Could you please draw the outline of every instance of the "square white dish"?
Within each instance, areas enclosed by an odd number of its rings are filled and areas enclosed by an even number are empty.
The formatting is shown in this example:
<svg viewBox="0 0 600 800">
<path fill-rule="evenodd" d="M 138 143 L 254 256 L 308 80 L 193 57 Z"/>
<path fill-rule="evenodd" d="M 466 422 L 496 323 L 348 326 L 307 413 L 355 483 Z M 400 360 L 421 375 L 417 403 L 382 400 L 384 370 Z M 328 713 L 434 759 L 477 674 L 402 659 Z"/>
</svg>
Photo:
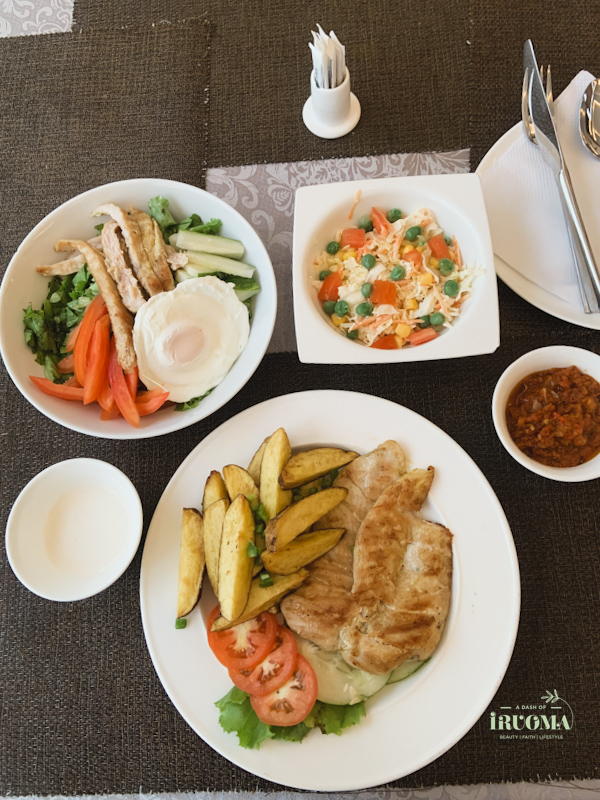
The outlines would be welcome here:
<svg viewBox="0 0 600 800">
<path fill-rule="evenodd" d="M 402 177 L 355 181 L 304 187 L 296 191 L 293 246 L 293 280 L 294 312 L 299 360 L 304 363 L 357 364 L 405 362 L 454 358 L 491 353 L 500 345 L 497 288 L 493 252 L 485 205 L 479 179 L 476 174 L 453 174 L 447 175 Z M 338 229 L 350 226 L 374 206 L 384 209 L 399 207 L 405 215 L 423 207 L 431 208 L 443 229 L 456 236 L 461 248 L 464 262 L 482 267 L 486 273 L 475 280 L 473 293 L 453 327 L 434 340 L 423 345 L 391 350 L 380 350 L 367 347 L 344 337 L 329 323 L 310 280 L 313 275 L 314 261 Z M 362 193 L 350 220 L 348 215 L 358 190 Z"/>
</svg>

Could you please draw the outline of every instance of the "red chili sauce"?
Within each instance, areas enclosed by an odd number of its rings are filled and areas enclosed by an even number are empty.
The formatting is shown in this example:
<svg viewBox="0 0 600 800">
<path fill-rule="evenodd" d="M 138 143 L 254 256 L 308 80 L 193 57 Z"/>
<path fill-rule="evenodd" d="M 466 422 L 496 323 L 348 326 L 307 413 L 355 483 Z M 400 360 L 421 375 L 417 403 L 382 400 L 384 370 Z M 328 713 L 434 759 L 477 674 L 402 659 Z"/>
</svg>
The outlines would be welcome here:
<svg viewBox="0 0 600 800">
<path fill-rule="evenodd" d="M 590 376 L 582 373 L 576 366 L 540 371 L 527 376 L 511 391 L 506 408 L 506 419 L 510 435 L 519 449 L 536 461 L 548 466 L 565 468 L 576 466 L 588 461 L 600 452 L 600 384 Z"/>
</svg>

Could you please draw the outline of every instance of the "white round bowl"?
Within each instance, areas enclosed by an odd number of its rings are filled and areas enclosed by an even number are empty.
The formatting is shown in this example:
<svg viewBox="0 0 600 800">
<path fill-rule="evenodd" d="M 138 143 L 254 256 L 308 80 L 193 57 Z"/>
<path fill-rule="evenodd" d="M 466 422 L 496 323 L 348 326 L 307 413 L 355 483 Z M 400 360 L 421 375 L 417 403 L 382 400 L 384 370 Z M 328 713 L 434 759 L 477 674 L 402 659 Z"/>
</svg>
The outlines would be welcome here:
<svg viewBox="0 0 600 800">
<path fill-rule="evenodd" d="M 258 234 L 242 216 L 224 201 L 194 186 L 163 179 L 140 178 L 105 184 L 76 196 L 51 212 L 27 235 L 10 262 L 0 288 L 0 351 L 9 374 L 22 395 L 47 417 L 70 429 L 86 434 L 109 439 L 147 438 L 172 432 L 193 424 L 213 413 L 238 393 L 255 371 L 262 359 L 272 336 L 277 306 L 276 284 L 270 258 Z M 97 206 L 109 202 L 146 209 L 149 200 L 158 195 L 166 196 L 174 219 L 182 219 L 195 212 L 205 220 L 215 217 L 223 221 L 221 232 L 224 236 L 241 240 L 246 250 L 244 259 L 255 267 L 261 290 L 256 296 L 248 344 L 222 382 L 194 409 L 178 413 L 172 406 L 141 419 L 139 428 L 134 428 L 121 418 L 109 421 L 100 421 L 100 408 L 95 404 L 85 406 L 46 395 L 30 381 L 29 375 L 43 376 L 43 368 L 37 364 L 24 339 L 23 312 L 30 302 L 37 308 L 46 297 L 49 278 L 38 275 L 34 266 L 59 261 L 65 256 L 54 252 L 54 243 L 62 238 L 91 238 L 98 220 L 89 215 Z"/>
<path fill-rule="evenodd" d="M 6 550 L 10 565 L 17 578 L 31 591 L 45 599 L 67 602 L 88 598 L 104 590 L 118 579 L 130 564 L 138 549 L 143 528 L 143 511 L 137 491 L 129 479 L 113 465 L 95 459 L 79 458 L 60 462 L 41 472 L 25 486 L 11 509 L 6 528 Z"/>
<path fill-rule="evenodd" d="M 600 455 L 581 465 L 574 467 L 560 468 L 543 465 L 529 457 L 518 448 L 510 436 L 506 420 L 506 405 L 511 392 L 518 383 L 528 375 L 542 370 L 575 366 L 582 372 L 588 374 L 600 383 L 600 356 L 588 350 L 567 346 L 550 346 L 531 351 L 515 361 L 503 373 L 497 383 L 492 400 L 492 415 L 496 431 L 504 447 L 517 462 L 534 473 L 550 479 L 562 482 L 580 482 L 600 478 Z"/>
</svg>

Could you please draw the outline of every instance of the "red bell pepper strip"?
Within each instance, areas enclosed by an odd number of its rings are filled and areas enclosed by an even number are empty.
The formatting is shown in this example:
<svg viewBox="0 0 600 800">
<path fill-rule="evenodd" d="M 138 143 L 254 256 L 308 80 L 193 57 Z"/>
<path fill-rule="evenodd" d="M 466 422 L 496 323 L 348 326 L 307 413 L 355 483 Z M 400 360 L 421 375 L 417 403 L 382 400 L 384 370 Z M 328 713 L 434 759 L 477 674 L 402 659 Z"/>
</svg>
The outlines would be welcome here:
<svg viewBox="0 0 600 800">
<path fill-rule="evenodd" d="M 87 372 L 84 387 L 84 406 L 96 400 L 102 388 L 107 371 L 110 348 L 110 319 L 105 315 L 98 319 L 94 327 L 88 351 L 88 357 Z"/>
<path fill-rule="evenodd" d="M 110 412 L 115 408 L 116 404 L 110 386 L 108 376 L 108 369 L 104 378 L 102 387 L 98 395 L 97 400 L 100 406 L 106 411 Z"/>
<path fill-rule="evenodd" d="M 65 384 L 56 384 L 46 378 L 42 378 L 34 376 L 29 376 L 31 381 L 43 392 L 52 396 L 67 400 L 83 402 L 84 389 L 72 386 L 68 386 Z"/>
<path fill-rule="evenodd" d="M 377 208 L 373 207 L 371 210 L 371 219 L 375 229 L 380 235 L 385 236 L 392 230 L 390 225 L 385 215 Z"/>
<path fill-rule="evenodd" d="M 87 372 L 87 363 L 88 349 L 96 321 L 107 312 L 103 298 L 98 294 L 92 301 L 88 307 L 82 320 L 74 351 L 74 361 L 75 373 L 82 386 L 85 386 L 85 380 Z"/>
<path fill-rule="evenodd" d="M 420 345 L 430 341 L 438 337 L 438 333 L 432 328 L 424 328 L 426 329 L 421 329 L 414 332 L 407 337 L 407 341 L 414 345 Z"/>
<path fill-rule="evenodd" d="M 372 289 L 369 301 L 374 304 L 388 304 L 395 305 L 397 300 L 396 287 L 394 283 L 390 281 L 374 280 Z"/>
<path fill-rule="evenodd" d="M 318 294 L 318 298 L 321 302 L 330 301 L 337 302 L 339 298 L 338 291 L 342 284 L 341 275 L 341 269 L 337 272 L 332 272 L 324 279 Z"/>
<path fill-rule="evenodd" d="M 130 424 L 135 427 L 139 427 L 140 417 L 139 412 L 132 397 L 124 375 L 123 370 L 118 361 L 114 336 L 111 341 L 108 371 L 110 387 L 116 403 L 121 413 Z"/>
<path fill-rule="evenodd" d="M 108 410 L 104 409 L 101 412 L 100 418 L 102 421 L 111 420 L 121 416 L 118 406 L 114 402 L 112 409 Z"/>
<path fill-rule="evenodd" d="M 428 245 L 434 258 L 438 260 L 445 258 L 450 259 L 451 257 L 449 249 L 442 235 L 438 234 L 428 241 Z"/>
</svg>

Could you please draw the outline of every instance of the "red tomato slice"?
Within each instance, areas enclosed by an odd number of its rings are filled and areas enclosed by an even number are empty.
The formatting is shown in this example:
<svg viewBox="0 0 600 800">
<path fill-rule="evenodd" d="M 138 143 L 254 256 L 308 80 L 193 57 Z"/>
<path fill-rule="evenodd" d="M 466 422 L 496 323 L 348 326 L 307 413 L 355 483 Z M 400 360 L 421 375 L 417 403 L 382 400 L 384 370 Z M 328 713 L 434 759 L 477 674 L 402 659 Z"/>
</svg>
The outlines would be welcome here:
<svg viewBox="0 0 600 800">
<path fill-rule="evenodd" d="M 402 255 L 402 260 L 412 262 L 418 266 L 422 265 L 423 261 L 422 253 L 415 249 L 406 253 Z"/>
<path fill-rule="evenodd" d="M 159 387 L 151 391 L 141 392 L 137 393 L 136 402 L 136 406 L 141 417 L 142 416 L 150 415 L 161 408 L 168 398 L 170 392 L 163 392 Z"/>
<path fill-rule="evenodd" d="M 339 298 L 338 290 L 342 283 L 341 276 L 341 269 L 340 271 L 331 273 L 324 279 L 318 294 L 318 298 L 322 303 L 328 300 L 337 302 Z"/>
<path fill-rule="evenodd" d="M 296 666 L 297 658 L 297 650 L 295 638 L 289 629 L 280 625 L 275 642 L 275 647 L 267 657 L 252 669 L 242 670 L 230 670 L 229 675 L 235 685 L 251 695 L 264 696 L 280 688 L 293 674 Z"/>
<path fill-rule="evenodd" d="M 81 326 L 81 321 L 75 328 L 71 330 L 66 342 L 66 351 L 72 353 L 74 349 Z"/>
<path fill-rule="evenodd" d="M 406 340 L 413 345 L 420 345 L 430 341 L 438 337 L 438 333 L 432 328 L 426 328 L 413 332 Z"/>
<path fill-rule="evenodd" d="M 116 404 L 110 387 L 108 376 L 108 372 L 106 372 L 102 386 L 97 398 L 99 404 L 106 412 L 112 412 Z"/>
<path fill-rule="evenodd" d="M 74 372 L 74 357 L 72 353 L 71 354 L 62 359 L 58 362 L 57 367 L 60 373 L 66 374 Z"/>
<path fill-rule="evenodd" d="M 83 402 L 83 397 L 84 389 L 73 386 L 68 386 L 65 384 L 56 384 L 46 378 L 42 378 L 35 376 L 29 376 L 31 381 L 42 391 L 46 394 L 66 400 L 79 401 Z"/>
<path fill-rule="evenodd" d="M 98 319 L 94 327 L 88 350 L 88 357 L 87 372 L 84 387 L 84 406 L 97 399 L 102 389 L 105 377 L 107 373 L 110 348 L 110 320 L 107 314 Z"/>
<path fill-rule="evenodd" d="M 139 371 L 137 365 L 133 372 L 125 374 L 125 379 L 130 391 L 132 397 L 135 402 L 138 387 L 139 377 Z"/>
<path fill-rule="evenodd" d="M 272 649 L 279 626 L 275 615 L 265 611 L 253 619 L 221 632 L 213 632 L 211 628 L 214 621 L 221 612 L 218 605 L 210 615 L 207 623 L 208 631 L 208 642 L 211 649 L 217 658 L 227 669 L 238 670 L 251 668 L 262 662 Z"/>
<path fill-rule="evenodd" d="M 293 674 L 283 686 L 268 695 L 250 697 L 252 706 L 257 715 L 264 723 L 279 726 L 291 726 L 302 722 L 308 715 L 316 702 L 318 689 L 316 674 L 306 658 L 299 654 L 297 664 Z"/>
<path fill-rule="evenodd" d="M 358 249 L 363 247 L 365 242 L 365 230 L 361 228 L 350 228 L 342 231 L 340 243 L 342 248 L 347 246 L 354 247 Z"/>
<path fill-rule="evenodd" d="M 394 283 L 390 281 L 374 280 L 372 289 L 369 301 L 374 304 L 387 304 L 396 305 L 396 287 Z"/>
<path fill-rule="evenodd" d="M 391 231 L 391 227 L 385 215 L 377 208 L 373 207 L 371 210 L 371 219 L 375 229 L 380 235 L 385 236 Z"/>
<path fill-rule="evenodd" d="M 115 402 L 112 409 L 108 410 L 104 409 L 101 411 L 100 420 L 105 421 L 115 419 L 121 415 L 118 407 Z"/>
<path fill-rule="evenodd" d="M 394 349 L 398 349 L 398 343 L 395 335 L 391 334 L 382 337 L 381 339 L 375 341 L 371 346 L 372 348 L 389 350 Z"/>
<path fill-rule="evenodd" d="M 135 427 L 139 427 L 140 417 L 139 412 L 131 395 L 122 369 L 118 361 L 115 340 L 113 336 L 110 345 L 110 354 L 108 368 L 108 372 L 110 388 L 116 403 L 121 413 L 130 424 Z M 78 340 L 81 340 L 81 333 Z"/>
<path fill-rule="evenodd" d="M 438 234 L 430 239 L 428 242 L 429 247 L 431 250 L 433 257 L 439 260 L 443 258 L 451 258 L 449 249 L 442 235 Z"/>
<path fill-rule="evenodd" d="M 74 350 L 74 367 L 77 378 L 81 385 L 85 387 L 85 380 L 87 373 L 87 364 L 88 350 L 93 331 L 97 320 L 102 316 L 108 312 L 102 297 L 99 293 L 92 301 L 86 310 L 79 328 Z"/>
</svg>

